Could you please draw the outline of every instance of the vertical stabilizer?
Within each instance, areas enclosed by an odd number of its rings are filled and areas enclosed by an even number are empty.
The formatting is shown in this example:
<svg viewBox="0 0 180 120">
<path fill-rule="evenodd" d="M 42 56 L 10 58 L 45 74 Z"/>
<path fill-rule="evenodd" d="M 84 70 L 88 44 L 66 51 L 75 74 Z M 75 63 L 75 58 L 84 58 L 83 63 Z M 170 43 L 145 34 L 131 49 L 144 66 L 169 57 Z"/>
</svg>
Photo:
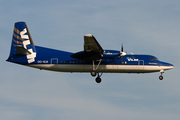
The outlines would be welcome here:
<svg viewBox="0 0 180 120">
<path fill-rule="evenodd" d="M 16 24 L 15 22 L 14 28 L 12 41 L 10 55 L 8 59 L 8 61 L 14 59 L 13 55 L 14 56 L 20 55 L 22 56 L 26 56 L 27 58 L 27 62 L 30 63 L 34 62 L 35 61 L 36 53 L 36 52 L 33 41 L 30 34 L 26 24 L 25 22 L 17 22 Z"/>
</svg>

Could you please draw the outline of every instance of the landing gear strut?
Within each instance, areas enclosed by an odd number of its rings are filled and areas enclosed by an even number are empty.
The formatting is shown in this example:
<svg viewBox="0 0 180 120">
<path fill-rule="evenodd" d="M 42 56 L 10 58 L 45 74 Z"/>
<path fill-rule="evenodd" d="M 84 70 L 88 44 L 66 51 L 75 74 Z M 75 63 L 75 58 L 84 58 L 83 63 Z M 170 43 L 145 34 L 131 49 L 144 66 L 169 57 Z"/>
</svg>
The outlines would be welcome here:
<svg viewBox="0 0 180 120">
<path fill-rule="evenodd" d="M 163 76 L 162 75 L 164 72 L 164 70 L 159 71 L 161 72 L 161 75 L 159 77 L 160 80 L 163 80 Z"/>
</svg>

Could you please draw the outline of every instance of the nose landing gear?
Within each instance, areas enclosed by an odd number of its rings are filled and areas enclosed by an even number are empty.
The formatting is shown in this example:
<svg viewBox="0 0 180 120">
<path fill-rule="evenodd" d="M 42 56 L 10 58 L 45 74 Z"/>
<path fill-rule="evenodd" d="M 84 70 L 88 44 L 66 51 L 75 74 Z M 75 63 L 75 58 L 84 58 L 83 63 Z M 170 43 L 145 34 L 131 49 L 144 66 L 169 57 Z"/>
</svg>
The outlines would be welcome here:
<svg viewBox="0 0 180 120">
<path fill-rule="evenodd" d="M 160 80 L 163 80 L 163 76 L 162 75 L 164 72 L 164 70 L 160 70 L 161 74 L 159 77 Z"/>
<path fill-rule="evenodd" d="M 159 77 L 160 80 L 163 80 L 163 76 L 161 74 Z"/>
</svg>

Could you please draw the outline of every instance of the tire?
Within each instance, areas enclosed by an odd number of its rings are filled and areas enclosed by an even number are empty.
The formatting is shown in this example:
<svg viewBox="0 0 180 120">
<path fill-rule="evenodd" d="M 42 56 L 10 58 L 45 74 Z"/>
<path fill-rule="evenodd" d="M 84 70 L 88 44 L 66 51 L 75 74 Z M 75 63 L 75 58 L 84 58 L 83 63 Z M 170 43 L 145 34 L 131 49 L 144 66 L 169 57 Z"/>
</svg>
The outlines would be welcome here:
<svg viewBox="0 0 180 120">
<path fill-rule="evenodd" d="M 95 79 L 97 83 L 100 83 L 101 82 L 101 78 L 99 77 L 98 77 Z"/>
<path fill-rule="evenodd" d="M 91 70 L 91 74 L 94 78 L 95 77 L 97 73 L 95 73 L 97 72 L 93 70 L 92 72 Z"/>
<path fill-rule="evenodd" d="M 162 75 L 158 77 L 160 78 L 158 79 L 163 80 L 163 76 Z"/>
</svg>

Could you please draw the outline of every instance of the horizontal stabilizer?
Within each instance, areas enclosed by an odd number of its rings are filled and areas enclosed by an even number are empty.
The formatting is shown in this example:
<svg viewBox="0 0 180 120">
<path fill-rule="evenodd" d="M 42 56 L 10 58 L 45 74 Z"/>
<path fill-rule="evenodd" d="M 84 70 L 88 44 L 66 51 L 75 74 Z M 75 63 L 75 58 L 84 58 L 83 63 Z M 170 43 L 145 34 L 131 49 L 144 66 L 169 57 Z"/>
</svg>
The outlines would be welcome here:
<svg viewBox="0 0 180 120">
<path fill-rule="evenodd" d="M 23 55 L 27 55 L 31 54 L 28 50 L 23 47 L 23 46 L 18 45 L 17 44 L 16 49 L 17 54 Z"/>
</svg>

